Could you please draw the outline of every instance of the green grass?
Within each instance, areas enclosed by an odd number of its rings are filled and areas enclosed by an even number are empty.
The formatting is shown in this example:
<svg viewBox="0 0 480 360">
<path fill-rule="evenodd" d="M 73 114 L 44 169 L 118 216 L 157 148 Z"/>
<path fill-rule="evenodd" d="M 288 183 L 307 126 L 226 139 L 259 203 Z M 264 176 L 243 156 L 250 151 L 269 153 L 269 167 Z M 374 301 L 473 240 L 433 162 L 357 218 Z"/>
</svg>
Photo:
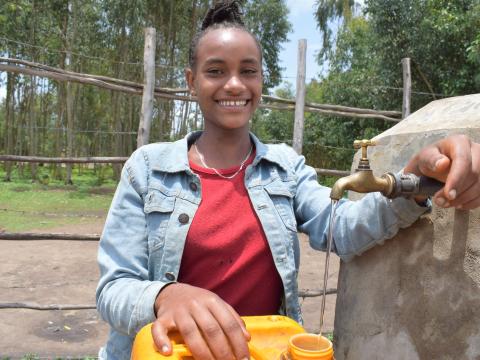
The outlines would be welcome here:
<svg viewBox="0 0 480 360">
<path fill-rule="evenodd" d="M 113 179 L 113 170 L 111 166 L 105 165 L 94 170 L 83 167 L 74 167 L 72 174 L 73 185 L 65 185 L 63 178 L 65 174 L 65 168 L 61 168 L 59 172 L 55 174 L 52 167 L 42 166 L 37 168 L 37 181 L 32 183 L 29 164 L 23 167 L 23 177 L 17 166 L 12 169 L 12 182 L 4 182 L 5 170 L 0 164 L 0 230 L 11 232 L 26 232 L 33 229 L 42 230 L 72 224 L 82 224 L 90 222 L 96 216 L 104 216 L 108 210 L 117 181 Z M 333 177 L 320 176 L 320 182 L 327 186 L 332 186 L 337 179 Z"/>
<path fill-rule="evenodd" d="M 333 332 L 329 332 L 327 333 L 326 333 L 321 334 L 329 340 L 333 342 L 333 338 L 334 336 Z"/>
<path fill-rule="evenodd" d="M 71 224 L 80 224 L 90 222 L 94 219 L 105 215 L 109 208 L 115 187 L 115 180 L 104 180 L 100 182 L 93 172 L 84 170 L 80 175 L 74 171 L 73 181 L 74 185 L 65 186 L 61 181 L 51 181 L 46 185 L 38 183 L 32 183 L 28 177 L 21 178 L 16 171 L 13 174 L 11 182 L 3 182 L 5 173 L 0 169 L 0 229 L 10 232 L 24 232 L 34 229 L 46 229 Z M 104 185 L 98 186 L 99 182 Z"/>
</svg>

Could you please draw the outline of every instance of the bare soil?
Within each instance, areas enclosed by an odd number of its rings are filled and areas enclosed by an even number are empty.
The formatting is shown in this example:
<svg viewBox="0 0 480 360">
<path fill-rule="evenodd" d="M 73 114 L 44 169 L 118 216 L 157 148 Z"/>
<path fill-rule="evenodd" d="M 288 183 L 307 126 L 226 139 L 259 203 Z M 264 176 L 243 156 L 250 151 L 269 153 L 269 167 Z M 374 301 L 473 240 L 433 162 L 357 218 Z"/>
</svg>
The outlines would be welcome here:
<svg viewBox="0 0 480 360">
<path fill-rule="evenodd" d="M 2 260 L 0 264 L 0 303 L 34 303 L 40 305 L 62 304 L 95 306 L 95 289 L 98 278 L 98 270 L 96 262 L 97 242 L 65 241 L 0 241 L 0 252 Z M 95 309 L 61 311 L 57 310 L 0 309 L 0 358 L 18 359 L 28 354 L 35 354 L 45 359 L 73 357 L 96 356 L 99 348 L 106 340 L 109 326 L 101 320 Z M 300 289 L 314 289 L 318 290 L 322 288 L 325 254 L 314 251 L 309 247 L 307 237 L 301 236 L 302 253 L 299 280 Z M 321 296 L 301 300 L 306 330 L 313 332 L 319 331 Z M 47 230 L 54 233 L 101 234 L 104 219 L 92 218 L 88 224 L 62 226 Z M 324 331 L 332 332 L 336 295 L 328 295 L 327 300 Z M 336 288 L 339 263 L 337 256 L 332 255 L 330 262 L 329 288 Z M 40 232 L 47 232 L 44 228 Z"/>
</svg>

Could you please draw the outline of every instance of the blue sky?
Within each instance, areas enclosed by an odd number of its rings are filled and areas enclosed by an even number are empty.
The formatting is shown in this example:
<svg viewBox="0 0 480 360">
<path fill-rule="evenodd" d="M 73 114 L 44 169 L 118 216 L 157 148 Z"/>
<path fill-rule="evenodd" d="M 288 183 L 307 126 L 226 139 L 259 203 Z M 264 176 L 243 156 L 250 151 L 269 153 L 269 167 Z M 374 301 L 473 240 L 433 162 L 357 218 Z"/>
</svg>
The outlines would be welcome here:
<svg viewBox="0 0 480 360">
<path fill-rule="evenodd" d="M 289 81 L 295 89 L 296 82 L 297 64 L 298 42 L 301 39 L 307 39 L 307 45 L 306 76 L 306 81 L 309 82 L 311 78 L 317 77 L 322 70 L 315 60 L 315 56 L 321 46 L 321 37 L 314 18 L 314 6 L 315 0 L 287 0 L 287 5 L 290 10 L 289 19 L 292 25 L 293 30 L 288 37 L 290 41 L 282 46 L 284 47 L 280 54 L 281 67 L 285 68 L 282 74 L 285 81 Z"/>
</svg>

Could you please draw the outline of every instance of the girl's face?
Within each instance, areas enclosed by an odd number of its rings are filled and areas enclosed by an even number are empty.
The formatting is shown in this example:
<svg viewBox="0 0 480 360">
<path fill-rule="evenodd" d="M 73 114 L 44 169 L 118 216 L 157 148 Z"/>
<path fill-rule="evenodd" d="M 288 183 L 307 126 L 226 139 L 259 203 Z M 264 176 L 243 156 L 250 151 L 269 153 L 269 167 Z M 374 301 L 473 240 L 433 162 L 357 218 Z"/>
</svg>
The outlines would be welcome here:
<svg viewBox="0 0 480 360">
<path fill-rule="evenodd" d="M 197 48 L 195 69 L 188 69 L 186 73 L 189 88 L 196 95 L 205 120 L 205 126 L 210 128 L 214 127 L 225 130 L 231 130 L 243 128 L 248 128 L 249 121 L 257 107 L 261 97 L 262 87 L 262 68 L 260 52 L 255 41 L 250 34 L 240 29 L 229 28 L 227 29 L 218 29 L 210 31 L 200 39 Z"/>
</svg>

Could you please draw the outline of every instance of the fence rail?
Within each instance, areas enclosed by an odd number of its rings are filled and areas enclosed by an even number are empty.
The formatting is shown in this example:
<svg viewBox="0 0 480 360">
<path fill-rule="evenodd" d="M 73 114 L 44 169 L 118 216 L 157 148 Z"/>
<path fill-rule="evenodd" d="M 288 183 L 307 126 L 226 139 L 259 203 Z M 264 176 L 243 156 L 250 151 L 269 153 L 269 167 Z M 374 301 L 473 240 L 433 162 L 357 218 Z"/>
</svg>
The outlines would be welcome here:
<svg viewBox="0 0 480 360">
<path fill-rule="evenodd" d="M 55 233 L 18 233 L 4 232 L 0 232 L 0 240 L 30 241 L 41 240 L 59 240 L 82 241 L 99 241 L 101 235 L 95 234 L 77 234 Z"/>
<path fill-rule="evenodd" d="M 128 157 L 79 157 L 75 158 L 55 157 L 46 157 L 30 156 L 8 155 L 0 155 L 0 161 L 18 162 L 41 163 L 123 163 L 127 161 Z"/>
<path fill-rule="evenodd" d="M 18 162 L 39 163 L 73 163 L 71 164 L 79 163 L 123 163 L 127 161 L 128 157 L 84 157 L 74 158 L 52 157 L 23 156 L 12 155 L 0 155 L 0 161 Z M 347 176 L 351 174 L 349 171 L 333 169 L 314 168 L 318 175 L 340 177 Z"/>
<path fill-rule="evenodd" d="M 36 63 L 24 60 L 0 57 L 0 61 L 9 64 L 17 64 L 13 65 L 0 64 L 0 71 L 50 78 L 59 81 L 66 81 L 92 85 L 102 88 L 112 90 L 138 95 L 143 95 L 144 84 L 103 76 L 73 72 Z M 392 122 L 400 122 L 401 112 L 397 111 L 376 110 L 343 106 L 339 105 L 308 103 L 305 103 L 305 111 L 344 117 L 361 118 L 374 118 Z M 196 102 L 198 98 L 188 95 L 178 95 L 184 93 L 188 93 L 188 89 L 180 88 L 174 89 L 168 88 L 154 87 L 154 97 L 173 100 Z M 262 95 L 262 103 L 258 106 L 265 109 L 295 111 L 295 101 L 267 95 Z"/>
</svg>

